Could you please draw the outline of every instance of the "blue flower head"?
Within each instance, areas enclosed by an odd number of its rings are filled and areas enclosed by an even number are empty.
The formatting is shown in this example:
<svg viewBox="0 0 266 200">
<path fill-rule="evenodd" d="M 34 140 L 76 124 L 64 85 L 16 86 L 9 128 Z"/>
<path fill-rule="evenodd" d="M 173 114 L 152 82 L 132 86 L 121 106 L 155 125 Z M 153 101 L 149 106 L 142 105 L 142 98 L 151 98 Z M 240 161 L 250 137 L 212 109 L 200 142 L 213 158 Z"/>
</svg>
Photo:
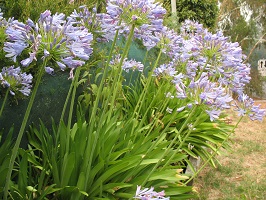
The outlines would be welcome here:
<svg viewBox="0 0 266 200">
<path fill-rule="evenodd" d="M 49 63 L 49 71 L 47 67 L 45 71 L 51 73 L 53 67 L 58 66 L 61 70 L 65 70 L 64 61 L 65 58 L 76 59 L 71 62 L 75 63 L 77 62 L 80 64 L 67 64 L 68 67 L 73 68 L 83 65 L 85 60 L 89 59 L 92 52 L 91 44 L 93 39 L 92 34 L 84 27 L 77 27 L 71 19 L 67 20 L 65 19 L 65 15 L 61 13 L 52 15 L 50 11 L 47 10 L 41 14 L 39 19 L 36 24 L 29 18 L 25 24 L 17 21 L 13 21 L 6 30 L 8 40 L 5 44 L 4 51 L 7 51 L 6 57 L 11 57 L 15 63 L 18 56 L 26 49 L 29 53 L 29 57 L 21 61 L 21 65 L 25 67 L 29 66 L 34 60 L 42 59 L 42 60 L 46 59 Z"/>
<path fill-rule="evenodd" d="M 5 88 L 9 88 L 10 94 L 14 95 L 18 93 L 21 93 L 26 96 L 29 96 L 31 89 L 32 78 L 33 78 L 31 74 L 22 73 L 20 67 L 14 68 L 16 67 L 12 66 L 10 67 L 5 67 L 3 68 L 1 73 L 0 74 L 0 81 L 1 85 Z"/>
</svg>

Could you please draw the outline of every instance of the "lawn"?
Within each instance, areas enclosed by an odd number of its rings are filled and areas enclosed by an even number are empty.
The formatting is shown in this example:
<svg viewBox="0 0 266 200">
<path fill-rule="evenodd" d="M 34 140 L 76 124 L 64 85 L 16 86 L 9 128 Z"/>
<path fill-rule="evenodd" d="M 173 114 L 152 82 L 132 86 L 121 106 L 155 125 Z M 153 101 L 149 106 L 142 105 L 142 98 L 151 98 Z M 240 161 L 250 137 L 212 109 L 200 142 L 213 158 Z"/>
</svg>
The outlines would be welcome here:
<svg viewBox="0 0 266 200">
<path fill-rule="evenodd" d="M 195 179 L 194 184 L 195 189 L 198 193 L 200 200 L 206 199 L 211 200 L 226 199 L 230 200 L 237 199 L 265 199 L 266 193 L 266 155 L 265 151 L 266 147 L 266 121 L 264 118 L 263 122 L 251 121 L 246 118 L 245 117 L 240 124 L 232 138 L 232 148 L 230 152 L 225 152 L 217 158 L 222 164 L 217 166 L 217 168 L 208 167 L 201 172 L 199 176 Z M 262 108 L 266 108 L 266 102 L 261 101 L 256 104 L 261 104 Z"/>
</svg>

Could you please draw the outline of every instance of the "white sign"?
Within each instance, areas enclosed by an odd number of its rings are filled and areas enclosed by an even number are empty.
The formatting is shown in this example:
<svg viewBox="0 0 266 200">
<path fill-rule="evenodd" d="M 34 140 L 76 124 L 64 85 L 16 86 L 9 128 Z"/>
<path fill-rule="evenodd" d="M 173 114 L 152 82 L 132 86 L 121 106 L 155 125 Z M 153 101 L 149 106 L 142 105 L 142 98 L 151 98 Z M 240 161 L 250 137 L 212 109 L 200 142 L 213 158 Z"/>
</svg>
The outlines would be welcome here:
<svg viewBox="0 0 266 200">
<path fill-rule="evenodd" d="M 262 76 L 266 76 L 266 59 L 260 59 L 258 62 L 258 70 L 261 75 Z"/>
</svg>

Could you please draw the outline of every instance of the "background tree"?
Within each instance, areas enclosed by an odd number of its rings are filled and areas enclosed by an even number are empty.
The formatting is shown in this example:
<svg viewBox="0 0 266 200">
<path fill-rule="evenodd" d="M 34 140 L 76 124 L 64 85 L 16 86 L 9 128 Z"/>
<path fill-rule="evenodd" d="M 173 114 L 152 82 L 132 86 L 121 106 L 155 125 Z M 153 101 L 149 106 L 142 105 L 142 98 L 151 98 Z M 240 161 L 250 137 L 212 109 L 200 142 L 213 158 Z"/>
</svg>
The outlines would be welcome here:
<svg viewBox="0 0 266 200">
<path fill-rule="evenodd" d="M 264 2 L 259 0 L 222 0 L 218 3 L 220 3 L 220 8 L 218 20 L 218 27 L 223 30 L 224 34 L 230 37 L 233 42 L 239 42 L 241 45 L 244 51 L 248 52 L 256 42 L 260 37 L 266 29 L 266 17 L 265 13 L 266 9 L 266 6 Z"/>
<path fill-rule="evenodd" d="M 261 82 L 265 79 L 258 74 L 257 65 L 259 59 L 266 58 L 265 51 L 266 53 L 266 5 L 265 0 L 219 0 L 220 10 L 218 20 L 218 26 L 223 32 L 226 36 L 230 37 L 232 42 L 239 42 L 244 52 L 247 56 L 246 61 L 251 64 L 251 81 L 247 88 L 247 92 L 251 95 L 255 94 L 258 96 L 263 96 L 263 82 Z"/>
<path fill-rule="evenodd" d="M 176 8 L 178 20 L 179 24 L 187 19 L 190 19 L 196 21 L 197 21 L 203 24 L 207 27 L 213 30 L 216 26 L 216 20 L 218 16 L 218 0 L 176 0 Z M 163 3 L 164 7 L 168 10 L 168 15 L 171 15 L 171 0 L 164 0 Z"/>
</svg>

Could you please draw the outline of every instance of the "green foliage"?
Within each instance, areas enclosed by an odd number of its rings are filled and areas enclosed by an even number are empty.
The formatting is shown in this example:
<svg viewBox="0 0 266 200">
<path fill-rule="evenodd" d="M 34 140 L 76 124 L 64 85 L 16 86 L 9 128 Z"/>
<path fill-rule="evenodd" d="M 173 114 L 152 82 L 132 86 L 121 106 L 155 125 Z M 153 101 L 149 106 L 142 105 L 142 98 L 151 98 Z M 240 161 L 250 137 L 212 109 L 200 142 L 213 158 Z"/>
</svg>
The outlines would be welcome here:
<svg viewBox="0 0 266 200">
<path fill-rule="evenodd" d="M 149 85 L 145 100 L 139 110 L 141 116 L 144 124 L 149 124 L 150 121 L 157 120 L 156 127 L 161 127 L 161 131 L 166 131 L 167 135 L 167 140 L 171 141 L 175 138 L 176 134 L 179 134 L 178 139 L 173 147 L 180 148 L 188 155 L 195 157 L 200 157 L 204 160 L 206 160 L 211 156 L 209 150 L 215 151 L 220 145 L 227 138 L 229 133 L 233 131 L 233 126 L 226 123 L 223 117 L 215 123 L 210 121 L 209 117 L 201 107 L 196 107 L 196 110 L 191 118 L 191 122 L 185 122 L 190 113 L 190 110 L 182 112 L 176 115 L 166 112 L 166 108 L 170 108 L 174 111 L 183 106 L 185 106 L 188 102 L 178 99 L 165 100 L 165 94 L 169 92 L 174 94 L 175 89 L 168 80 L 164 81 L 155 79 Z M 127 113 L 132 113 L 137 105 L 140 96 L 144 89 L 146 82 L 142 81 L 143 85 L 137 84 L 131 90 L 126 90 L 126 103 L 123 107 Z M 189 127 L 183 125 L 193 123 L 194 129 L 191 131 Z M 215 158 L 210 159 L 210 163 L 215 167 Z M 229 148 L 229 143 L 224 143 L 222 148 Z"/>
<path fill-rule="evenodd" d="M 251 78 L 250 82 L 246 87 L 246 91 L 249 95 L 253 96 L 254 95 L 258 97 L 262 97 L 262 83 L 261 78 L 257 70 L 257 64 L 258 60 L 264 58 L 264 51 L 265 47 L 264 40 L 259 41 L 262 34 L 264 34 L 266 29 L 265 16 L 261 13 L 265 13 L 265 1 L 261 0 L 240 0 L 236 1 L 232 0 L 223 0 L 221 4 L 219 21 L 221 22 L 221 28 L 223 29 L 224 35 L 230 37 L 232 42 L 239 42 L 243 50 L 246 55 L 250 55 L 248 61 L 251 65 Z M 241 14 L 240 9 L 245 10 L 249 10 L 253 13 L 247 13 Z M 251 14 L 249 21 L 247 21 L 246 15 Z"/>
<path fill-rule="evenodd" d="M 12 154 L 16 162 L 15 168 L 10 168 L 12 183 L 6 186 L 6 190 L 10 198 L 17 199 L 71 199 L 75 200 L 84 199 L 132 199 L 138 185 L 153 187 L 157 190 L 164 189 L 167 196 L 173 199 L 187 199 L 192 197 L 192 187 L 185 186 L 189 178 L 183 171 L 188 166 L 192 166 L 187 157 L 201 157 L 205 164 L 209 162 L 215 166 L 215 156 L 221 148 L 228 148 L 228 138 L 234 130 L 231 125 L 224 122 L 222 117 L 214 123 L 210 121 L 209 117 L 206 113 L 206 105 L 199 103 L 195 103 L 190 107 L 186 105 L 192 100 L 173 98 L 175 99 L 166 98 L 166 93 L 176 94 L 176 89 L 170 77 L 156 77 L 152 74 L 155 67 L 170 59 L 162 55 L 162 49 L 156 49 L 152 52 L 143 52 L 152 57 L 145 60 L 146 67 L 143 73 L 131 71 L 125 75 L 122 69 L 123 62 L 132 46 L 135 25 L 133 22 L 127 40 L 115 37 L 112 46 L 103 52 L 110 55 L 96 54 L 84 68 L 77 68 L 65 102 L 61 117 L 59 122 L 53 122 L 53 126 L 50 130 L 41 119 L 37 125 L 33 125 L 28 134 L 29 144 L 27 148 L 18 150 L 20 141 L 23 134 L 38 87 L 35 87 L 23 123 L 24 128 L 20 130 L 16 145 Z M 5 7 L 20 9 L 16 17 L 23 21 L 28 17 L 34 19 L 38 17 L 35 13 L 40 13 L 40 9 L 46 6 L 35 1 L 28 1 L 26 6 L 20 0 L 14 4 L 6 2 Z M 203 12 L 199 13 L 198 18 L 194 19 L 196 10 L 195 11 L 189 6 L 197 4 L 196 8 L 205 12 L 204 8 L 211 10 L 205 2 L 195 1 L 189 1 L 191 5 L 181 1 L 186 6 L 184 10 L 179 10 L 181 16 L 185 19 L 182 14 L 187 13 L 188 18 L 200 21 Z M 4 165 L 0 169 L 1 175 L 6 177 L 5 170 L 7 170 L 6 162 L 10 161 L 6 151 L 0 151 L 0 155 L 4 156 L 8 161 L 0 160 Z M 51 10 L 67 5 L 63 11 L 68 12 L 71 6 L 64 2 L 54 1 Z M 111 58 L 120 52 L 121 60 L 117 63 L 111 63 Z M 41 81 L 46 63 L 44 63 L 37 81 L 38 85 Z M 176 68 L 182 72 L 186 68 L 186 63 L 180 63 Z M 81 96 L 76 95 L 77 88 L 83 86 L 84 92 Z M 29 3 L 33 9 L 28 12 L 24 12 Z M 9 140 L 5 141 L 4 148 L 9 149 Z M 215 26 L 210 21 L 205 21 L 206 26 Z M 77 109 L 77 117 L 73 118 L 75 106 Z M 207 16 L 209 20 L 214 19 L 213 15 Z M 186 107 L 181 112 L 176 110 L 182 107 Z M 84 69 L 81 76 L 79 71 Z M 9 15 L 13 15 L 11 8 Z M 205 66 L 198 75 L 204 71 Z"/>
<path fill-rule="evenodd" d="M 250 83 L 246 85 L 245 91 L 246 91 L 248 95 L 252 96 L 256 95 L 254 96 L 262 97 L 263 95 L 263 87 L 262 83 L 263 80 L 259 73 L 257 69 L 252 68 L 251 71 L 250 76 L 251 74 L 251 79 Z"/>
<path fill-rule="evenodd" d="M 66 126 L 62 123 L 59 128 L 54 126 L 53 133 L 49 133 L 42 123 L 39 129 L 33 128 L 30 134 L 30 142 L 32 149 L 28 161 L 39 175 L 35 175 L 39 180 L 39 184 L 48 180 L 46 184 L 42 184 L 36 187 L 35 196 L 40 197 L 43 190 L 48 185 L 57 184 L 53 191 L 57 199 L 83 199 L 83 197 L 91 199 L 102 198 L 114 199 L 115 198 L 131 198 L 134 193 L 136 186 L 142 183 L 151 169 L 156 165 L 169 142 L 165 142 L 147 141 L 139 140 L 134 143 L 129 140 L 123 139 L 130 136 L 132 126 L 135 121 L 129 122 L 122 119 L 119 112 L 116 113 L 109 122 L 97 120 L 99 124 L 90 132 L 90 125 L 81 118 L 72 126 L 69 138 L 66 134 L 68 131 Z M 157 188 L 165 185 L 169 186 L 165 193 L 174 197 L 188 197 L 191 195 L 184 195 L 192 189 L 185 186 L 176 186 L 182 184 L 179 182 L 187 177 L 177 174 L 182 165 L 173 166 L 169 165 L 164 171 L 161 171 L 159 166 L 148 179 L 147 185 Z M 136 128 L 134 137 L 146 139 L 141 129 Z M 187 156 L 182 153 L 177 153 L 174 157 L 177 163 L 181 161 Z M 171 150 L 165 158 L 167 160 L 176 150 Z M 149 137 L 154 139 L 154 135 L 158 135 L 158 131 L 155 130 Z M 176 192 L 170 192 L 171 188 L 176 188 Z M 42 173 L 44 178 L 40 183 Z M 28 187 L 34 187 L 33 183 Z M 169 184 L 175 182 L 180 184 Z M 165 164 L 164 160 L 160 165 Z M 101 134 L 97 136 L 97 131 Z M 58 135 L 55 139 L 53 135 Z M 151 145 L 155 148 L 150 149 Z M 109 112 L 105 113 L 106 117 Z"/>
<path fill-rule="evenodd" d="M 13 17 L 18 20 L 24 22 L 29 18 L 35 21 L 39 18 L 40 13 L 44 12 L 45 10 L 49 10 L 53 13 L 64 13 L 67 15 L 71 14 L 74 9 L 82 5 L 86 5 L 90 8 L 95 7 L 93 6 L 98 5 L 100 10 L 105 5 L 105 1 L 103 0 L 92 0 L 88 1 L 84 0 L 75 0 L 73 3 L 69 4 L 70 0 L 52 0 L 54 1 L 48 0 L 41 1 L 31 0 L 1 0 L 0 3 L 0 7 L 3 13 L 5 18 Z"/>
<path fill-rule="evenodd" d="M 179 22 L 180 23 L 186 20 L 187 19 L 193 20 L 203 24 L 207 27 L 213 30 L 216 26 L 216 22 L 218 14 L 218 1 L 216 0 L 203 0 L 205 1 L 199 0 L 177 0 L 176 3 L 177 14 Z M 169 0 L 164 0 L 164 6 L 168 11 L 169 15 L 171 12 L 171 1 Z"/>
<path fill-rule="evenodd" d="M 3 135 L 1 131 L 0 134 L 0 170 L 0 174 L 2 178 L 0 180 L 0 198 L 2 197 L 1 195 L 4 187 L 5 185 L 5 179 L 2 177 L 6 177 L 7 172 L 9 167 L 10 155 L 10 153 L 12 149 L 13 143 L 12 136 L 13 132 L 13 128 L 11 128 L 7 136 L 8 137 L 3 138 Z"/>
<path fill-rule="evenodd" d="M 258 31 L 256 25 L 254 21 L 250 21 L 249 23 L 246 22 L 243 16 L 239 16 L 234 22 L 234 26 L 233 26 L 230 24 L 226 24 L 224 32 L 225 35 L 230 37 L 233 42 L 238 42 L 240 43 L 243 50 L 243 51 L 247 52 L 250 47 L 254 42 L 255 41 L 254 39 L 256 36 Z"/>
</svg>

